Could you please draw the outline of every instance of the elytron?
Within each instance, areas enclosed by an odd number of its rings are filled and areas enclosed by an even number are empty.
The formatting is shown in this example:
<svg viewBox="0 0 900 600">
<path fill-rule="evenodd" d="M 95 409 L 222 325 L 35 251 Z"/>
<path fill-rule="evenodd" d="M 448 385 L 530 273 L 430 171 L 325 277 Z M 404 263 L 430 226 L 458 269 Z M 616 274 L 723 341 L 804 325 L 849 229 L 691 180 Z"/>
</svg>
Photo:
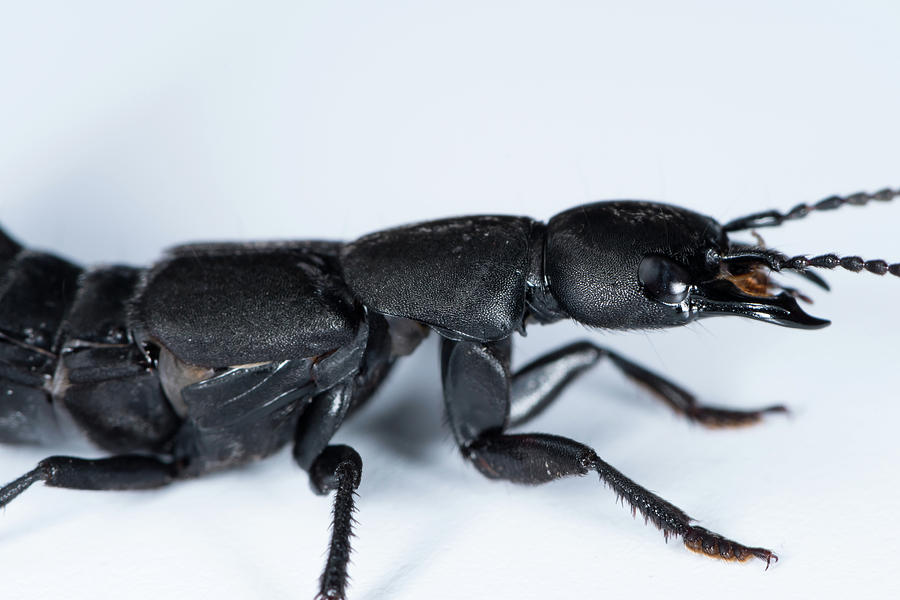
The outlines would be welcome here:
<svg viewBox="0 0 900 600">
<path fill-rule="evenodd" d="M 515 216 L 470 216 L 426 222 L 377 232 L 351 242 L 208 243 L 178 246 L 149 269 L 120 265 L 84 268 L 49 253 L 27 250 L 0 230 L 0 442 L 25 444 L 50 443 L 70 423 L 111 456 L 97 460 L 53 455 L 0 490 L 2 508 L 36 482 L 72 489 L 119 490 L 153 488 L 261 459 L 292 441 L 294 458 L 319 494 L 335 493 L 330 549 L 319 585 L 322 599 L 346 597 L 355 494 L 362 477 L 362 458 L 350 446 L 329 444 L 334 432 L 380 386 L 397 358 L 410 354 L 432 330 L 441 339 L 441 372 L 447 420 L 463 457 L 488 478 L 533 485 L 594 471 L 625 503 L 668 536 L 680 537 L 691 551 L 726 560 L 778 560 L 769 549 L 739 543 L 694 524 L 685 512 L 631 480 L 578 441 L 542 433 L 508 433 L 545 410 L 575 378 L 605 358 L 685 418 L 710 427 L 749 425 L 785 407 L 733 410 L 700 404 L 688 390 L 593 342 L 577 342 L 544 355 L 515 372 L 510 369 L 511 337 L 529 325 L 572 319 L 591 328 L 618 330 L 667 328 L 715 315 L 736 315 L 802 330 L 825 327 L 828 321 L 807 314 L 798 304 L 807 296 L 780 281 L 781 274 L 794 273 L 823 288 L 829 287 L 812 269 L 842 269 L 900 276 L 900 264 L 833 254 L 789 257 L 757 242 L 729 239 L 733 233 L 780 225 L 818 211 L 897 198 L 900 190 L 887 189 L 801 204 L 787 212 L 759 212 L 724 223 L 680 207 L 651 202 L 611 201 L 578 206 L 543 222 Z"/>
</svg>

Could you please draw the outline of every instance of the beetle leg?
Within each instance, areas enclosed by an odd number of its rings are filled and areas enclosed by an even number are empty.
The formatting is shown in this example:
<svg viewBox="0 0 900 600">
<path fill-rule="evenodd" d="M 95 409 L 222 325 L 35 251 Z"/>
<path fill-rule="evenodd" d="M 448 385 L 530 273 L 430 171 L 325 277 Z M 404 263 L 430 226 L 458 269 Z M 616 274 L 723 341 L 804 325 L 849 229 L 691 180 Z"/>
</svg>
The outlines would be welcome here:
<svg viewBox="0 0 900 600">
<path fill-rule="evenodd" d="M 685 512 L 631 480 L 604 461 L 590 447 L 566 438 L 547 434 L 531 434 L 509 435 L 486 433 L 463 448 L 464 455 L 488 478 L 535 485 L 574 475 L 584 475 L 593 470 L 624 502 L 629 504 L 634 514 L 639 513 L 663 532 L 664 536 L 681 536 L 687 549 L 712 557 L 743 562 L 753 557 L 766 561 L 767 568 L 772 561 L 779 560 L 775 554 L 764 548 L 745 546 L 703 528 L 691 524 L 693 520 Z"/>
<path fill-rule="evenodd" d="M 54 456 L 43 460 L 31 471 L 0 489 L 0 508 L 5 506 L 34 483 L 41 481 L 50 486 L 73 489 L 94 490 L 135 490 L 161 487 L 173 481 L 177 473 L 177 465 L 159 459 L 146 456 L 128 455 L 121 455 L 100 459 L 87 459 L 65 456 Z"/>
<path fill-rule="evenodd" d="M 573 475 L 584 475 L 593 470 L 625 502 L 664 532 L 664 536 L 681 536 L 688 549 L 722 559 L 743 561 L 755 556 L 768 563 L 778 558 L 769 550 L 745 546 L 702 528 L 692 525 L 692 519 L 683 511 L 632 481 L 600 458 L 593 449 L 570 439 L 546 434 L 507 435 L 503 433 L 509 419 L 511 390 L 514 386 L 509 370 L 509 340 L 492 343 L 461 342 L 444 339 L 442 346 L 442 372 L 445 402 L 450 425 L 464 456 L 489 478 L 534 485 Z M 568 370 L 564 369 L 555 388 L 555 393 L 580 371 L 574 358 Z M 607 352 L 595 347 L 596 360 Z M 566 356 L 565 350 L 557 352 L 555 356 Z"/>
<path fill-rule="evenodd" d="M 331 540 L 325 568 L 320 579 L 320 590 L 317 598 L 332 600 L 344 598 L 348 579 L 347 568 L 350 556 L 355 492 L 361 480 L 362 462 L 357 452 L 348 446 L 327 444 L 344 419 L 351 404 L 352 396 L 351 385 L 336 386 L 316 396 L 304 410 L 298 423 L 293 452 L 296 462 L 309 473 L 311 486 L 316 493 L 323 495 L 335 491 Z"/>
<path fill-rule="evenodd" d="M 325 448 L 313 464 L 310 470 L 311 484 L 322 494 L 335 491 L 332 531 L 328 557 L 325 568 L 320 579 L 320 589 L 317 599 L 330 600 L 344 599 L 348 576 L 347 567 L 351 550 L 350 541 L 352 531 L 355 491 L 361 482 L 362 464 L 360 456 L 353 448 L 343 445 L 332 445 Z"/>
<path fill-rule="evenodd" d="M 443 388 L 448 421 L 459 446 L 463 447 L 487 431 L 499 431 L 507 428 L 509 416 L 511 375 L 509 370 L 510 348 L 509 339 L 493 343 L 461 342 L 443 339 L 441 352 Z"/>
<path fill-rule="evenodd" d="M 694 395 L 676 384 L 611 351 L 587 341 L 574 343 L 540 357 L 515 373 L 512 382 L 512 398 L 510 412 L 510 422 L 513 426 L 522 424 L 541 413 L 554 401 L 569 383 L 606 357 L 630 379 L 646 388 L 676 412 L 691 421 L 710 428 L 750 425 L 759 422 L 765 414 L 788 412 L 784 406 L 776 405 L 754 410 L 737 410 L 700 404 Z"/>
</svg>

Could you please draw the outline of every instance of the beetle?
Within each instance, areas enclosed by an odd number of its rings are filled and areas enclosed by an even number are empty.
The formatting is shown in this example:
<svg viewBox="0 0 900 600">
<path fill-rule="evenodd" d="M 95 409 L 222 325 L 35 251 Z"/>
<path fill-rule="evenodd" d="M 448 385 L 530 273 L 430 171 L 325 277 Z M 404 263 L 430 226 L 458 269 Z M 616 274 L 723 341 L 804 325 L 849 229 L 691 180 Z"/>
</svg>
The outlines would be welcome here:
<svg viewBox="0 0 900 600">
<path fill-rule="evenodd" d="M 731 240 L 731 233 L 780 225 L 815 212 L 897 198 L 900 189 L 831 197 L 784 212 L 762 211 L 724 223 L 674 205 L 637 201 L 600 201 L 561 212 L 545 223 L 525 217 L 487 215 L 450 218 L 379 231 L 350 242 L 201 243 L 176 247 L 149 269 L 118 265 L 83 268 L 53 254 L 28 250 L 0 231 L 0 442 L 47 443 L 68 420 L 111 456 L 97 460 L 54 455 L 0 489 L 1 508 L 38 481 L 59 488 L 110 490 L 154 488 L 264 458 L 292 441 L 294 458 L 318 494 L 335 496 L 331 540 L 318 594 L 323 598 L 345 598 L 355 492 L 362 478 L 362 459 L 353 448 L 329 442 L 348 415 L 363 405 L 384 380 L 396 360 L 413 352 L 432 330 L 441 338 L 441 373 L 447 421 L 463 457 L 487 478 L 532 485 L 593 472 L 625 503 L 669 537 L 680 537 L 689 550 L 720 559 L 778 561 L 769 549 L 739 543 L 697 525 L 685 512 L 634 482 L 584 444 L 557 435 L 508 433 L 543 412 L 574 379 L 605 359 L 690 421 L 709 427 L 745 426 L 786 410 L 781 404 L 743 411 L 705 405 L 680 386 L 591 341 L 577 342 L 549 353 L 514 372 L 510 369 L 511 337 L 531 323 L 546 324 L 569 318 L 589 327 L 612 330 L 658 329 L 683 325 L 707 316 L 736 315 L 788 327 L 816 330 L 830 322 L 807 314 L 797 302 L 807 297 L 777 280 L 776 273 L 792 272 L 827 290 L 827 284 L 810 269 L 842 269 L 900 276 L 900 263 L 831 254 L 789 257 L 760 243 Z"/>
</svg>

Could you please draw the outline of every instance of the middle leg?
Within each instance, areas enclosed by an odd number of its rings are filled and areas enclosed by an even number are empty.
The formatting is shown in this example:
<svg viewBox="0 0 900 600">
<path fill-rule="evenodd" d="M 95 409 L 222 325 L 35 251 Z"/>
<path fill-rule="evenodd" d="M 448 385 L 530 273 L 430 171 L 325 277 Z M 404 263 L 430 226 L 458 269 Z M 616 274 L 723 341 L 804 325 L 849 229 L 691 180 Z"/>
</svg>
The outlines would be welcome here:
<svg viewBox="0 0 900 600">
<path fill-rule="evenodd" d="M 354 449 L 345 445 L 329 445 L 330 440 L 345 418 L 352 401 L 351 384 L 337 386 L 315 397 L 300 417 L 295 436 L 294 457 L 299 466 L 309 473 L 311 488 L 321 496 L 335 491 L 331 538 L 326 564 L 320 579 L 320 590 L 316 599 L 341 600 L 345 597 L 348 580 L 348 565 L 351 551 L 350 542 L 355 508 L 354 497 L 362 477 L 362 460 Z"/>
</svg>

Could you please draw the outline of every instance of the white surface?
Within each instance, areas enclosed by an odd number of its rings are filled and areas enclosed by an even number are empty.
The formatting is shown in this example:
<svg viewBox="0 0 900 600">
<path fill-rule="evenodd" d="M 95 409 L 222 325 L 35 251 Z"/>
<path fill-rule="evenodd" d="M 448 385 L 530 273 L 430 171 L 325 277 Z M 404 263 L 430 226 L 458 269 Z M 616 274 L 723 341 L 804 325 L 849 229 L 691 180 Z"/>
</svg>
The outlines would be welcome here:
<svg viewBox="0 0 900 600">
<path fill-rule="evenodd" d="M 88 262 L 150 263 L 168 244 L 201 239 L 348 238 L 401 222 L 474 212 L 519 213 L 545 219 L 571 205 L 602 198 L 648 198 L 684 205 L 726 220 L 745 213 L 900 183 L 899 8 L 888 2 L 765 2 L 739 7 L 713 3 L 464 3 L 269 3 L 266 7 L 210 2 L 153 4 L 140 11 L 109 3 L 8 5 L 0 25 L 0 212 L 5 228 L 24 242 Z M 835 321 L 827 330 L 804 333 L 738 319 L 712 319 L 679 331 L 601 335 L 570 324 L 532 329 L 516 350 L 520 361 L 576 338 L 590 337 L 682 382 L 708 401 L 742 408 L 785 401 L 795 413 L 748 430 L 711 432 L 683 423 L 605 366 L 584 377 L 531 429 L 571 436 L 592 445 L 610 462 L 724 535 L 774 549 L 783 559 L 766 573 L 759 562 L 736 566 L 698 557 L 632 518 L 593 477 L 529 489 L 486 481 L 460 459 L 443 425 L 434 342 L 403 363 L 366 411 L 340 431 L 336 440 L 355 445 L 364 459 L 351 599 L 399 598 L 728 597 L 882 597 L 895 593 L 899 537 L 896 428 L 900 418 L 896 373 L 900 280 L 842 273 L 828 274 L 834 293 L 816 293 L 812 313 Z M 3 598 L 311 598 L 324 559 L 331 502 L 309 493 L 305 477 L 284 453 L 251 467 L 147 493 L 90 493 L 35 487 L 0 514 Z M 788 253 L 835 251 L 900 261 L 900 204 L 822 214 L 764 234 L 769 243 Z M 13 479 L 49 452 L 85 452 L 76 445 L 55 449 L 0 448 L 0 479 Z"/>
</svg>

